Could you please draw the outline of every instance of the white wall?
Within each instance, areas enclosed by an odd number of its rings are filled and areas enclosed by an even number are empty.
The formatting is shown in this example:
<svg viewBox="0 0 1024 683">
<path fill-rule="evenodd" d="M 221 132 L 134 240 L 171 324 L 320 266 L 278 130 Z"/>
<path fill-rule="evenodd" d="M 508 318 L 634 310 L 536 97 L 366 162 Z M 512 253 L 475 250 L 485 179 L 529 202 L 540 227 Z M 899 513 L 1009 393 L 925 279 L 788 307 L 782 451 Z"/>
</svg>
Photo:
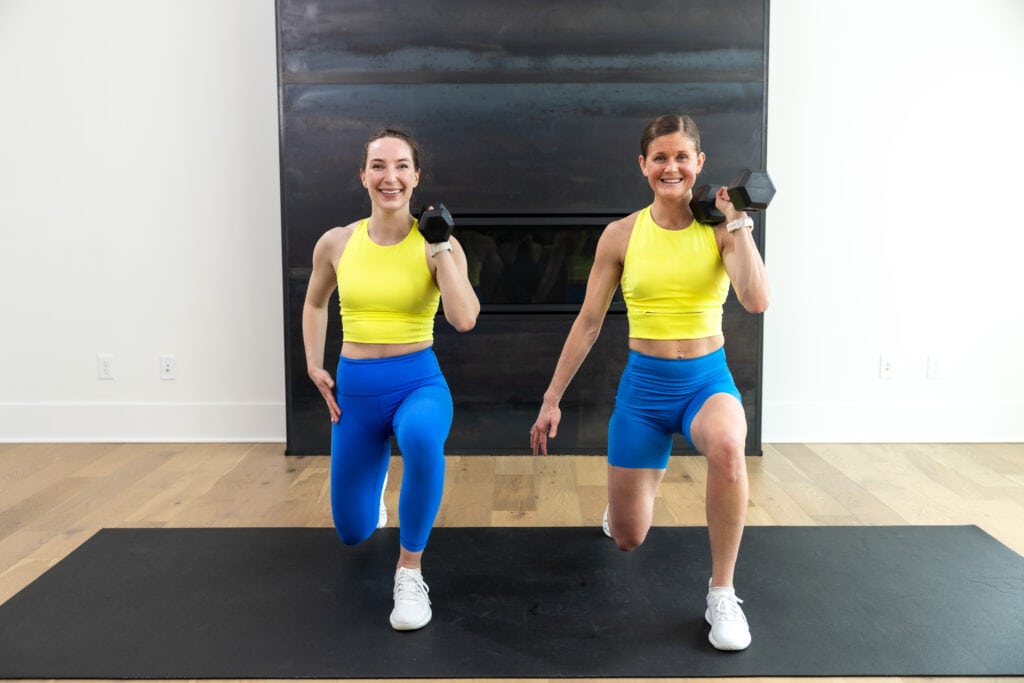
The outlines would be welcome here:
<svg viewBox="0 0 1024 683">
<path fill-rule="evenodd" d="M 284 386 L 274 5 L 270 0 L 0 0 L 0 441 L 284 440 Z M 897 0 L 772 0 L 770 25 L 769 168 L 780 190 L 771 209 L 766 248 L 774 299 L 766 318 L 763 441 L 1021 441 L 1024 436 L 1024 326 L 1019 284 L 1024 230 L 1014 204 L 1021 185 L 1020 76 L 1024 66 L 1024 4 L 1014 0 Z M 158 356 L 176 354 L 179 379 L 158 380 Z M 115 380 L 96 379 L 96 353 L 113 353 Z M 895 359 L 895 378 L 878 379 L 878 358 L 883 352 Z M 926 378 L 926 356 L 938 357 L 942 378 Z"/>
<path fill-rule="evenodd" d="M 272 0 L 0 0 L 0 313 L 0 440 L 284 440 L 284 367 L 274 8 Z M 160 381 L 157 357 L 165 352 L 176 355 L 178 380 Z M 95 356 L 101 352 L 114 354 L 114 381 L 98 381 Z"/>
<path fill-rule="evenodd" d="M 763 441 L 1024 441 L 1024 309 L 1021 284 L 1024 222 L 1017 204 L 1024 182 L 1021 77 L 1024 67 L 1024 4 L 1016 0 L 775 0 L 771 3 L 768 144 L 769 169 L 780 190 L 770 211 L 766 249 L 774 299 L 765 318 Z M 879 355 L 885 353 L 895 358 L 895 377 L 879 380 Z M 942 378 L 926 378 L 927 356 L 938 357 Z"/>
</svg>

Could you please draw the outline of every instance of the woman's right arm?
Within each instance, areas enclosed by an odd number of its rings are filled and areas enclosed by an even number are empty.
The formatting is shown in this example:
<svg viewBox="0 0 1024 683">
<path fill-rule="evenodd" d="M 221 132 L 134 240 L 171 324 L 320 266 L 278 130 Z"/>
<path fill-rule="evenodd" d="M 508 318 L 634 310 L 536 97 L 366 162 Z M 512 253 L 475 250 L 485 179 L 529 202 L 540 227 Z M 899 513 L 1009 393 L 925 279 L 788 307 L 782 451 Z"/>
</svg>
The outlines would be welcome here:
<svg viewBox="0 0 1024 683">
<path fill-rule="evenodd" d="M 581 366 L 599 335 L 604 319 L 621 277 L 623 260 L 632 222 L 628 219 L 610 224 L 603 232 L 597 244 L 594 262 L 589 275 L 584 301 L 565 342 L 550 383 L 545 393 L 538 417 L 531 429 L 531 447 L 535 456 L 539 451 L 547 456 L 547 439 L 556 437 L 561 415 L 559 404 L 571 381 Z"/>
<path fill-rule="evenodd" d="M 341 228 L 334 228 L 326 233 L 318 240 L 313 253 L 313 265 L 304 303 L 302 318 L 303 341 L 307 365 L 307 373 L 320 392 L 328 406 L 332 422 L 337 422 L 340 417 L 340 410 L 335 399 L 333 378 L 324 368 L 324 359 L 328 316 L 327 306 L 331 295 L 337 286 L 334 265 L 340 257 Z"/>
</svg>

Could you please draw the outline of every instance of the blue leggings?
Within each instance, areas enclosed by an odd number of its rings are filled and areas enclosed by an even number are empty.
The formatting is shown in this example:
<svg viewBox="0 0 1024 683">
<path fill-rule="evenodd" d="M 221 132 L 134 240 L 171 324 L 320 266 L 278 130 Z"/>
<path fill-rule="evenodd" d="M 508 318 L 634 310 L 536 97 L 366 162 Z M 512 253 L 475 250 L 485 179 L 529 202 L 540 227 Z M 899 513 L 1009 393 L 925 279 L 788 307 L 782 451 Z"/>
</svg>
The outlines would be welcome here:
<svg viewBox="0 0 1024 683">
<path fill-rule="evenodd" d="M 707 355 L 691 359 L 664 359 L 630 351 L 620 382 L 608 433 L 608 462 L 617 467 L 666 469 L 671 451 L 673 433 L 682 433 L 693 446 L 690 430 L 693 419 L 708 398 L 717 393 L 726 393 L 742 400 L 726 362 L 725 352 L 723 347 Z"/>
<path fill-rule="evenodd" d="M 356 359 L 340 358 L 337 371 L 336 398 L 341 411 L 340 420 L 332 426 L 331 461 L 331 500 L 334 523 L 342 542 L 351 545 L 365 541 L 376 529 L 381 492 L 391 453 L 390 436 L 394 435 L 403 458 L 403 475 L 399 504 L 400 540 L 402 548 L 415 552 L 425 548 L 442 496 L 445 468 L 443 448 L 451 426 L 453 411 L 451 394 L 431 348 L 409 354 L 381 359 Z"/>
</svg>

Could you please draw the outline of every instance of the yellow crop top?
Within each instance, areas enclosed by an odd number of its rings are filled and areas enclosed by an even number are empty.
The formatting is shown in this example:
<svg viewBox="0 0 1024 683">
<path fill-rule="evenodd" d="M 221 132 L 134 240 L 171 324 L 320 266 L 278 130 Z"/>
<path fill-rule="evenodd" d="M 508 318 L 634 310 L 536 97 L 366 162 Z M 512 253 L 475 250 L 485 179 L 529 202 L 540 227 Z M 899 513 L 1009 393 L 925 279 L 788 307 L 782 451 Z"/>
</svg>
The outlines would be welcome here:
<svg viewBox="0 0 1024 683">
<path fill-rule="evenodd" d="M 373 242 L 368 235 L 368 218 L 359 223 L 344 249 L 336 271 L 344 340 L 363 343 L 408 343 L 433 340 L 434 319 L 439 305 L 440 293 L 430 273 L 425 257 L 425 241 L 415 223 L 405 239 L 396 245 L 382 246 Z"/>
<path fill-rule="evenodd" d="M 627 247 L 620 283 L 627 310 L 630 337 L 648 339 L 695 339 L 722 334 L 722 314 L 730 283 L 718 248 L 713 227 L 694 222 L 684 230 L 666 230 L 653 222 L 649 205 L 638 214 Z"/>
</svg>

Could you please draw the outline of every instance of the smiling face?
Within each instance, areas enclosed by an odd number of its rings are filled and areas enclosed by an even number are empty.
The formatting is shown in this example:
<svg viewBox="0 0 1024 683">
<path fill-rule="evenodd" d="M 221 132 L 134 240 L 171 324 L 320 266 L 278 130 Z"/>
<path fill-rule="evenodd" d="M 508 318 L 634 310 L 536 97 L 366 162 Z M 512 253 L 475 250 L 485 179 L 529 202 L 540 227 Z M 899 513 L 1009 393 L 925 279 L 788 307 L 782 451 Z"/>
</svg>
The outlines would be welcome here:
<svg viewBox="0 0 1024 683">
<path fill-rule="evenodd" d="M 359 174 L 363 185 L 367 190 L 374 207 L 390 210 L 396 210 L 409 205 L 413 191 L 418 185 L 420 174 L 412 147 L 406 141 L 393 137 L 381 137 L 370 142 L 366 148 L 366 161 Z"/>
<path fill-rule="evenodd" d="M 659 136 L 652 139 L 646 149 L 646 155 L 640 155 L 639 160 L 641 170 L 657 197 L 670 200 L 679 200 L 688 199 L 704 163 L 704 154 L 697 151 L 696 142 L 680 131 Z"/>
</svg>

